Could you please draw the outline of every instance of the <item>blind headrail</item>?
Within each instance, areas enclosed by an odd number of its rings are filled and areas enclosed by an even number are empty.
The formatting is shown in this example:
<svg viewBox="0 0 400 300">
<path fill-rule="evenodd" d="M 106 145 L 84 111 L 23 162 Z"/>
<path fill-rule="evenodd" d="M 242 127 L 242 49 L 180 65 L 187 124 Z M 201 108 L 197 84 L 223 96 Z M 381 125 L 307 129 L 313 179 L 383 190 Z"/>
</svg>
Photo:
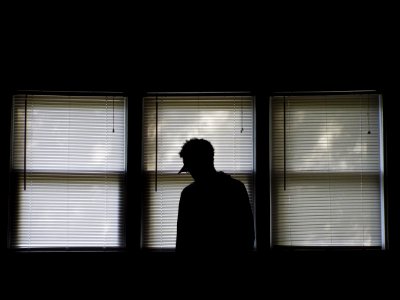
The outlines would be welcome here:
<svg viewBox="0 0 400 300">
<path fill-rule="evenodd" d="M 20 94 L 41 95 L 49 95 L 70 96 L 78 96 L 82 95 L 89 96 L 127 96 L 127 93 L 122 91 L 84 91 L 74 90 L 76 91 L 70 90 L 66 91 L 60 90 L 17 90 L 12 94 Z"/>
<path fill-rule="evenodd" d="M 205 92 L 197 91 L 191 91 L 189 92 L 147 92 L 146 91 L 145 96 L 193 96 L 235 96 L 233 95 L 240 96 L 250 96 L 254 95 L 254 92 L 248 91 L 227 91 L 229 92 L 221 91 L 211 91 Z"/>
<path fill-rule="evenodd" d="M 365 94 L 380 94 L 378 90 L 345 90 L 337 91 L 339 90 L 333 91 L 327 91 L 323 90 L 325 91 L 286 91 L 274 92 L 270 95 L 275 96 L 300 96 L 305 95 L 303 96 L 311 95 L 315 96 L 322 95 L 344 95 Z"/>
</svg>

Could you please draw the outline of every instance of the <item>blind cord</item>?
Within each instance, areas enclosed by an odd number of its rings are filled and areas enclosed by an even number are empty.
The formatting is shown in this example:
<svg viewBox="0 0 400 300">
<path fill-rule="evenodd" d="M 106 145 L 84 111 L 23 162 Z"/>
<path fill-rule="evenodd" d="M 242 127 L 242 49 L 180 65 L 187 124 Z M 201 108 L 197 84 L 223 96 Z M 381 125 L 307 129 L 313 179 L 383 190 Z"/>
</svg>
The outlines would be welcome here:
<svg viewBox="0 0 400 300">
<path fill-rule="evenodd" d="M 25 95 L 24 112 L 24 190 L 26 190 L 26 169 L 27 143 L 27 95 Z"/>
<path fill-rule="evenodd" d="M 366 133 L 371 134 L 370 125 L 370 102 L 369 95 L 366 97 L 368 97 L 367 100 L 367 116 L 368 128 L 368 132 Z"/>
<path fill-rule="evenodd" d="M 155 192 L 157 192 L 158 170 L 158 109 L 159 111 L 158 104 L 158 96 L 156 96 L 156 131 L 155 138 L 156 136 L 155 147 Z"/>
<path fill-rule="evenodd" d="M 243 100 L 241 95 L 240 99 L 241 107 L 241 132 L 242 134 L 244 130 L 243 125 Z"/>
<path fill-rule="evenodd" d="M 283 176 L 284 184 L 284 189 L 286 192 L 286 97 L 284 96 L 283 107 L 284 112 L 283 110 L 284 117 L 283 115 L 284 127 L 284 144 L 283 142 L 284 150 L 284 154 L 283 152 L 284 158 L 283 160 L 284 164 L 284 172 Z"/>
<path fill-rule="evenodd" d="M 112 132 L 114 133 L 115 132 L 114 125 L 114 97 L 111 99 L 113 99 L 113 103 L 112 101 L 113 107 L 113 127 Z"/>
</svg>

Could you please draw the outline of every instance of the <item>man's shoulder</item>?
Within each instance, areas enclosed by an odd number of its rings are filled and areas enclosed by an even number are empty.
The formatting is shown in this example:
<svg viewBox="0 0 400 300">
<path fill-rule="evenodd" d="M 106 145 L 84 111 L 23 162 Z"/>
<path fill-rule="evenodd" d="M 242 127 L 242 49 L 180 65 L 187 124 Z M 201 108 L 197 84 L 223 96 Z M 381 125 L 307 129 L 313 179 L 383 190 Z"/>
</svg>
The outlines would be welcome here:
<svg viewBox="0 0 400 300">
<path fill-rule="evenodd" d="M 244 184 L 239 180 L 233 177 L 232 176 L 222 172 L 219 173 L 221 173 L 219 177 L 220 177 L 220 181 L 233 187 L 244 187 Z"/>
<path fill-rule="evenodd" d="M 195 182 L 192 182 L 192 183 L 183 188 L 182 193 L 182 195 L 190 194 L 195 192 L 196 188 L 196 186 Z"/>
<path fill-rule="evenodd" d="M 244 184 L 239 180 L 225 173 L 221 174 L 220 173 L 219 179 L 217 183 L 218 189 L 219 191 L 224 193 L 230 197 L 240 197 L 247 193 L 247 190 Z"/>
</svg>

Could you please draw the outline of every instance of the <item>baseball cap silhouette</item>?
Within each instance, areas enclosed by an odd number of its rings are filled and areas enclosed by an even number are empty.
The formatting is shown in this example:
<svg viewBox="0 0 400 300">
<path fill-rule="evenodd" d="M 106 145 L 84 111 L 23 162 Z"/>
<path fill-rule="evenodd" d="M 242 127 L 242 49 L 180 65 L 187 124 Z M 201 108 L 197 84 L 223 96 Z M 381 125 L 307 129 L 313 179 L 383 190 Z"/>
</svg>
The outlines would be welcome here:
<svg viewBox="0 0 400 300">
<path fill-rule="evenodd" d="M 186 166 L 184 165 L 180 170 L 178 173 L 179 174 L 183 172 L 188 172 L 188 170 Z"/>
<path fill-rule="evenodd" d="M 181 150 L 179 154 L 184 160 L 184 164 L 178 173 L 179 174 L 183 172 L 189 172 L 188 163 L 193 166 L 193 164 L 200 165 L 209 165 L 209 164 L 213 165 L 214 159 L 214 149 L 211 143 L 204 139 L 193 138 L 187 141 L 186 141 Z"/>
</svg>

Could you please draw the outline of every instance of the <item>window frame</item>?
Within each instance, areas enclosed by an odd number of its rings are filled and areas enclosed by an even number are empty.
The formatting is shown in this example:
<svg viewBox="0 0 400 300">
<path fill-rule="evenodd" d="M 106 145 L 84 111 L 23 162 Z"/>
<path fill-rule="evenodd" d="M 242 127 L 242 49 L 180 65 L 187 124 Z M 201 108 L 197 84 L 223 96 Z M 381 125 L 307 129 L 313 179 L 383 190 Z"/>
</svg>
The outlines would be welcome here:
<svg viewBox="0 0 400 300">
<path fill-rule="evenodd" d="M 398 215 L 399 206 L 396 195 L 396 187 L 397 183 L 395 166 L 397 161 L 396 141 L 397 131 L 396 101 L 397 97 L 389 87 L 383 87 L 372 90 L 361 90 L 356 92 L 375 92 L 381 94 L 383 143 L 384 176 L 385 228 L 386 232 L 385 239 L 386 249 L 348 248 L 327 247 L 307 249 L 306 247 L 271 247 L 270 222 L 270 207 L 269 186 L 264 183 L 270 181 L 269 168 L 270 168 L 269 155 L 263 155 L 269 152 L 269 114 L 269 97 L 273 95 L 292 95 L 290 91 L 283 89 L 277 89 L 269 85 L 250 93 L 254 98 L 254 157 L 255 161 L 254 170 L 254 186 L 255 224 L 257 248 L 257 253 L 268 255 L 272 252 L 315 251 L 363 251 L 373 252 L 392 251 L 400 248 L 399 221 Z M 17 249 L 8 247 L 10 212 L 13 202 L 11 170 L 11 151 L 7 153 L 12 147 L 12 131 L 7 127 L 12 126 L 12 118 L 13 110 L 12 99 L 14 94 L 23 93 L 56 93 L 64 95 L 88 95 L 86 91 L 27 90 L 19 90 L 11 89 L 2 94 L 7 98 L 3 112 L 3 124 L 5 124 L 5 135 L 10 137 L 6 140 L 6 154 L 8 161 L 3 167 L 4 183 L 3 193 L 8 200 L 3 202 L 3 232 L 8 239 L 4 239 L 3 249 L 8 253 L 31 252 L 37 253 L 48 252 L 100 252 L 104 253 L 123 252 L 135 254 L 139 254 L 144 251 L 141 247 L 142 217 L 141 213 L 143 177 L 142 169 L 143 137 L 142 127 L 143 123 L 143 97 L 147 95 L 146 91 L 140 88 L 124 92 L 89 92 L 94 95 L 107 93 L 126 96 L 126 114 L 128 123 L 126 129 L 127 164 L 126 173 L 126 196 L 124 205 L 125 209 L 126 247 L 122 249 L 92 249 L 76 248 L 72 250 L 58 249 Z M 348 85 L 343 86 L 334 86 L 335 90 L 342 90 L 344 94 L 351 92 Z M 327 89 L 318 90 L 318 85 L 315 93 L 325 94 Z M 167 252 L 153 249 L 152 253 Z M 302 92 L 299 93 L 309 93 L 310 88 Z"/>
<path fill-rule="evenodd" d="M 128 217 L 127 208 L 129 195 L 128 194 L 128 162 L 129 154 L 128 149 L 129 138 L 128 134 L 129 122 L 129 96 L 127 92 L 113 91 L 70 91 L 48 90 L 14 90 L 10 95 L 10 127 L 9 162 L 9 193 L 7 209 L 7 247 L 8 251 L 16 253 L 45 253 L 49 252 L 62 253 L 84 253 L 86 252 L 91 253 L 100 252 L 105 253 L 126 252 L 128 247 L 128 234 L 127 221 Z M 46 247 L 20 248 L 12 246 L 13 232 L 12 227 L 12 223 L 17 217 L 17 209 L 19 201 L 18 196 L 18 176 L 24 176 L 23 171 L 13 170 L 14 134 L 14 96 L 19 94 L 34 95 L 76 96 L 88 96 L 111 97 L 113 96 L 124 97 L 124 110 L 125 120 L 124 124 L 125 130 L 124 138 L 125 148 L 125 171 L 121 172 L 117 172 L 117 181 L 123 183 L 121 189 L 124 195 L 121 200 L 121 205 L 123 206 L 120 224 L 122 228 L 122 234 L 123 246 L 108 247 L 94 246 L 79 246 L 67 247 L 63 246 L 57 247 Z M 93 175 L 95 177 L 103 175 L 100 173 L 92 172 L 80 173 L 85 176 Z M 68 177 L 68 173 L 55 171 L 54 174 L 60 175 L 64 174 Z M 31 174 L 41 174 L 42 172 L 30 171 Z M 45 173 L 53 174 L 52 170 Z"/>
<path fill-rule="evenodd" d="M 382 91 L 376 89 L 374 90 L 354 90 L 332 91 L 323 90 L 307 91 L 279 92 L 271 92 L 266 96 L 268 104 L 268 125 L 267 129 L 268 133 L 268 192 L 269 212 L 268 216 L 269 224 L 269 251 L 276 252 L 317 251 L 330 252 L 356 251 L 379 252 L 385 251 L 389 249 L 388 244 L 389 229 L 388 210 L 388 186 L 387 173 L 387 157 L 386 153 L 387 143 L 385 121 L 384 96 Z M 380 141 L 380 149 L 381 155 L 379 156 L 381 168 L 379 175 L 381 179 L 380 186 L 380 193 L 381 197 L 380 204 L 381 208 L 380 213 L 382 220 L 381 222 L 382 246 L 300 246 L 273 245 L 272 218 L 272 196 L 271 192 L 272 166 L 272 115 L 271 104 L 273 96 L 322 96 L 345 95 L 352 95 L 354 94 L 376 94 L 379 98 L 379 119 Z"/>
<path fill-rule="evenodd" d="M 228 96 L 236 97 L 245 96 L 252 98 L 252 110 L 253 118 L 252 122 L 253 130 L 252 129 L 253 140 L 252 144 L 253 150 L 253 167 L 252 174 L 245 174 L 245 176 L 252 177 L 251 184 L 253 191 L 253 212 L 254 224 L 255 238 L 254 251 L 257 251 L 257 227 L 256 223 L 257 219 L 257 189 L 256 180 L 257 176 L 256 171 L 256 165 L 257 161 L 256 156 L 256 136 L 257 132 L 256 119 L 256 108 L 257 98 L 255 93 L 250 91 L 221 91 L 215 92 L 146 92 L 141 95 L 142 114 L 141 125 L 142 136 L 141 151 L 141 180 L 142 184 L 141 193 L 141 201 L 140 210 L 141 214 L 140 219 L 140 241 L 139 248 L 141 252 L 148 253 L 175 253 L 175 248 L 165 247 L 166 248 L 148 247 L 144 246 L 145 216 L 144 218 L 145 196 L 145 185 L 150 177 L 150 176 L 154 176 L 155 172 L 146 172 L 144 168 L 144 138 L 143 134 L 144 128 L 144 102 L 146 97 L 177 97 L 216 96 L 216 97 L 221 96 L 223 97 Z M 159 174 L 157 177 L 158 182 L 164 176 L 186 176 L 184 175 L 179 175 L 168 173 L 164 174 Z M 242 176 L 244 173 L 236 173 Z M 151 173 L 150 175 L 146 173 Z"/>
</svg>

